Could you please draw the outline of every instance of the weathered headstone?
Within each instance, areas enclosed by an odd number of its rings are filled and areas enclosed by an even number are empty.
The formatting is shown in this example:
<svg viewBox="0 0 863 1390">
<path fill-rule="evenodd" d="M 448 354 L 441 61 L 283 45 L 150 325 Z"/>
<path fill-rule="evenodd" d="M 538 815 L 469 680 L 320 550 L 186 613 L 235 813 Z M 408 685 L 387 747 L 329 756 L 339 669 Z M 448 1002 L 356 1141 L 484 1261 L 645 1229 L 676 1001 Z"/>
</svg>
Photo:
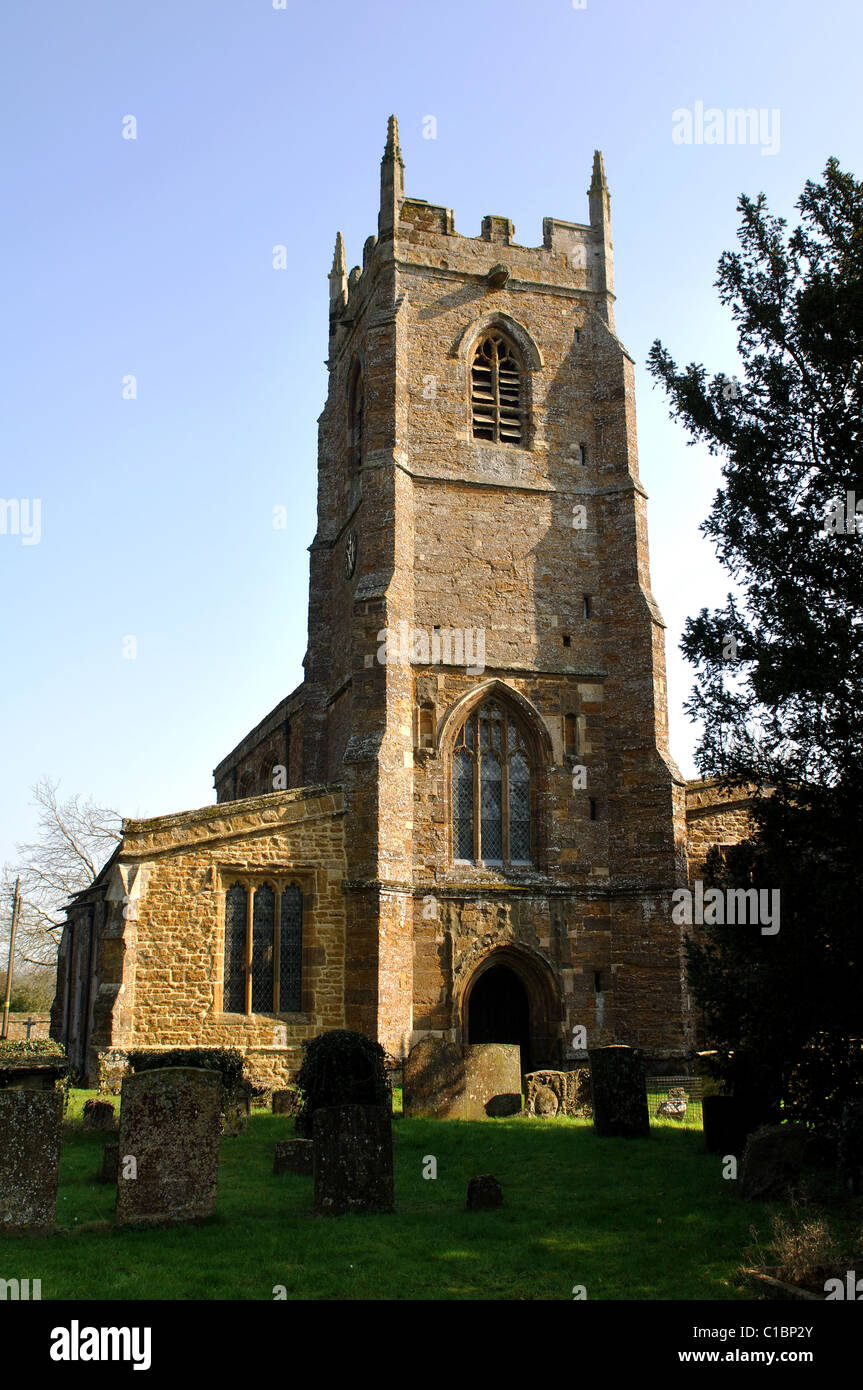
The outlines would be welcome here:
<svg viewBox="0 0 863 1390">
<path fill-rule="evenodd" d="M 120 1121 L 118 1193 L 115 1219 L 120 1224 L 194 1221 L 212 1215 L 216 1205 L 219 1127 L 223 1083 L 218 1072 L 182 1067 L 157 1069 L 129 1075 L 123 1081 Z"/>
<path fill-rule="evenodd" d="M 117 1129 L 117 1122 L 114 1108 L 110 1102 L 91 1099 L 85 1102 L 82 1117 L 82 1129 L 86 1131 L 111 1131 Z"/>
<path fill-rule="evenodd" d="M 475 1119 L 516 1114 L 521 1108 L 520 1048 L 515 1044 L 475 1044 L 462 1047 L 438 1038 L 429 1037 L 418 1042 L 411 1051 L 404 1067 L 403 1111 L 405 1115 L 417 1115 L 453 1119 Z"/>
<path fill-rule="evenodd" d="M 99 1051 L 98 1055 L 99 1073 L 99 1092 L 105 1094 L 120 1095 L 123 1079 L 128 1070 L 128 1060 L 126 1054 L 120 1049 L 110 1048 Z"/>
<path fill-rule="evenodd" d="M 589 1050 L 594 1127 L 598 1135 L 605 1137 L 646 1137 L 651 1132 L 645 1082 L 639 1053 L 631 1046 L 613 1045 Z"/>
<path fill-rule="evenodd" d="M 562 1116 L 591 1115 L 589 1072 L 587 1068 L 579 1068 L 572 1071 L 563 1071 L 551 1069 L 543 1069 L 526 1074 L 524 1078 L 526 1114 L 549 1116 L 557 1114 Z"/>
<path fill-rule="evenodd" d="M 748 1200 L 774 1201 L 788 1198 L 799 1180 L 808 1133 L 803 1126 L 785 1124 L 763 1127 L 749 1135 L 744 1152 L 738 1187 L 739 1195 Z"/>
<path fill-rule="evenodd" d="M 465 1086 L 462 1102 L 462 1119 L 478 1119 L 488 1116 L 505 1116 L 519 1113 L 522 1106 L 520 1048 L 517 1044 L 470 1044 L 464 1048 L 465 1069 Z"/>
<path fill-rule="evenodd" d="M 111 1184 L 116 1184 L 118 1179 L 119 1161 L 119 1141 L 115 1139 L 110 1139 L 105 1142 L 102 1157 L 102 1164 L 99 1176 L 100 1181 Z"/>
<path fill-rule="evenodd" d="M 251 1114 L 251 1105 L 252 1087 L 249 1082 L 242 1080 L 234 1086 L 224 1091 L 220 1127 L 221 1133 L 228 1137 L 237 1137 L 242 1133 L 249 1121 Z"/>
<path fill-rule="evenodd" d="M 494 1176 L 485 1174 L 475 1177 L 469 1180 L 466 1206 L 467 1210 L 481 1210 L 498 1208 L 503 1205 L 503 1196 L 500 1184 Z"/>
<path fill-rule="evenodd" d="M 314 1208 L 320 1214 L 343 1214 L 349 1212 L 383 1212 L 392 1210 L 394 1197 L 391 1112 L 383 1107 L 347 1105 L 317 1109 L 313 1118 L 314 1172 Z"/>
<path fill-rule="evenodd" d="M 312 1176 L 314 1169 L 314 1145 L 313 1140 L 293 1139 L 276 1142 L 273 1171 L 276 1175 L 286 1173 L 304 1176 Z"/>
<path fill-rule="evenodd" d="M 17 1089 L 0 1090 L 0 1231 L 30 1234 L 48 1234 L 55 1226 L 63 1103 L 62 1093 L 57 1091 Z"/>
<path fill-rule="evenodd" d="M 454 1118 L 454 1112 L 460 1105 L 464 1089 L 465 1073 L 463 1051 L 458 1045 L 436 1037 L 429 1036 L 422 1039 L 412 1048 L 404 1066 L 403 1109 L 404 1116 L 424 1116 L 438 1118 Z"/>
<path fill-rule="evenodd" d="M 688 1101 L 687 1093 L 684 1087 L 678 1087 L 669 1089 L 666 1099 L 659 1104 L 655 1112 L 657 1117 L 680 1119 L 685 1118 Z"/>
<path fill-rule="evenodd" d="M 291 1115 L 296 1114 L 299 1102 L 299 1097 L 296 1088 L 273 1090 L 272 1097 L 272 1114 Z"/>
</svg>

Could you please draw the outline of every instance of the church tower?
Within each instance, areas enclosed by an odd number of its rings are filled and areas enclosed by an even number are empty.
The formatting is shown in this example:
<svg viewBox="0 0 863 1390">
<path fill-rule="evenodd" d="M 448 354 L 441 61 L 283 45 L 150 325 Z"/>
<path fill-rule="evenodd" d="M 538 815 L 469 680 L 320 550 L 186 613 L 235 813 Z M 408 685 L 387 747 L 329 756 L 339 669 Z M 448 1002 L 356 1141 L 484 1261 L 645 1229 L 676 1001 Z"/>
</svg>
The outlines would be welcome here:
<svg viewBox="0 0 863 1390">
<path fill-rule="evenodd" d="M 464 1042 L 520 1041 L 523 1068 L 560 1064 L 589 1046 L 628 1041 L 657 1056 L 680 1054 L 688 1037 L 680 930 L 671 923 L 671 892 L 686 881 L 684 784 L 668 753 L 663 623 L 650 591 L 645 494 L 638 477 L 633 362 L 615 334 L 610 202 L 602 155 L 594 155 L 587 224 L 545 218 L 541 247 L 521 246 L 508 217 L 486 215 L 477 238 L 456 233 L 452 210 L 406 196 L 397 123 L 391 118 L 383 157 L 378 228 L 349 274 L 340 233 L 329 278 L 329 393 L 320 422 L 317 534 L 311 547 L 309 627 L 296 781 L 344 785 L 346 838 L 345 1025 L 375 1036 L 398 1056 L 428 1033 Z"/>
</svg>

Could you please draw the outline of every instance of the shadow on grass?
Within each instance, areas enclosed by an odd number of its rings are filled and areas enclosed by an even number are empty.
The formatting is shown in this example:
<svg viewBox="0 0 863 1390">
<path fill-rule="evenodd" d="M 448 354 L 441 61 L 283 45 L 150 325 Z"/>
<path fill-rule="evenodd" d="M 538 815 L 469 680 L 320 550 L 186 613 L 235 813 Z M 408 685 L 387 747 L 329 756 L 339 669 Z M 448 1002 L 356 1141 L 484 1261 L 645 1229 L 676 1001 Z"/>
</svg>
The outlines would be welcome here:
<svg viewBox="0 0 863 1390">
<path fill-rule="evenodd" d="M 393 1126 L 396 1209 L 391 1215 L 318 1218 L 312 1212 L 312 1180 L 271 1174 L 275 1141 L 293 1135 L 292 1119 L 255 1112 L 241 1137 L 221 1141 L 218 1208 L 214 1220 L 198 1225 L 129 1230 L 113 1227 L 114 1188 L 97 1182 L 104 1136 L 71 1129 L 64 1133 L 57 1237 L 3 1242 L 4 1276 L 42 1278 L 43 1299 L 271 1299 L 279 1285 L 291 1299 L 571 1299 L 574 1285 L 585 1285 L 588 1299 L 731 1299 L 749 1296 L 735 1278 L 753 1221 L 765 1218 L 763 1205 L 742 1203 L 722 1175 L 721 1158 L 705 1153 L 699 1131 L 657 1126 L 645 1140 L 598 1139 L 588 1121 L 513 1118 L 472 1122 L 401 1119 Z M 484 1213 L 464 1210 L 469 1178 L 492 1172 L 503 1187 L 504 1207 Z M 436 1159 L 437 1177 L 424 1177 L 429 1158 Z"/>
</svg>

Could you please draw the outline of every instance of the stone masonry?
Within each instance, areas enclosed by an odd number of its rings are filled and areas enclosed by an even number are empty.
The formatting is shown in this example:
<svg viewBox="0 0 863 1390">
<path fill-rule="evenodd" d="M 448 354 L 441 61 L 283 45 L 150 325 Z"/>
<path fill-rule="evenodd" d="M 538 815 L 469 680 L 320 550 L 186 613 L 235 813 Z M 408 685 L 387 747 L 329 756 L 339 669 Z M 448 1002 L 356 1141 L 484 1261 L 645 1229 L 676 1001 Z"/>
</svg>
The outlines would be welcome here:
<svg viewBox="0 0 863 1390">
<path fill-rule="evenodd" d="M 487 215 L 477 237 L 456 233 L 452 210 L 406 196 L 398 129 L 392 117 L 382 160 L 379 224 L 350 274 L 339 234 L 329 281 L 329 393 L 320 419 L 317 530 L 310 549 L 309 637 L 304 680 L 215 767 L 216 806 L 125 824 L 122 845 L 94 885 L 73 901 L 63 937 L 51 1031 L 91 1077 L 104 1049 L 191 1044 L 240 1046 L 256 1079 L 280 1088 L 297 1072 L 304 1039 L 343 1026 L 374 1036 L 399 1060 L 423 1037 L 454 1043 L 519 1043 L 523 1071 L 586 1061 L 586 1048 L 628 1043 L 657 1058 L 678 1057 L 693 1041 L 680 930 L 671 922 L 671 894 L 687 881 L 687 801 L 691 853 L 745 834 L 746 798 L 727 806 L 708 784 L 685 784 L 668 750 L 663 623 L 650 589 L 645 493 L 638 473 L 633 363 L 615 330 L 610 198 L 602 157 L 594 155 L 586 223 L 544 219 L 541 246 L 521 245 L 507 217 Z M 517 729 L 529 771 L 529 855 L 475 859 L 455 854 L 454 759 L 470 719 L 492 706 Z M 224 1009 L 226 895 L 232 883 L 270 883 L 302 890 L 302 1007 L 298 1012 Z M 476 433 L 477 353 L 490 334 L 506 346 L 519 391 L 517 438 L 495 442 Z"/>
</svg>

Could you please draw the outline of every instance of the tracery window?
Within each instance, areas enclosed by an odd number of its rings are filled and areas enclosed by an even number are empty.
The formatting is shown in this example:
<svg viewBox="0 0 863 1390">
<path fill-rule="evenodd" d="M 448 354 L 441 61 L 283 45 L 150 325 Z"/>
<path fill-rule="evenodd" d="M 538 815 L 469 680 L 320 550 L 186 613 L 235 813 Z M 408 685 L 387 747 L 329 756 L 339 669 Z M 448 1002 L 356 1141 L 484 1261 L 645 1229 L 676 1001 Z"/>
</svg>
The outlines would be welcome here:
<svg viewBox="0 0 863 1390">
<path fill-rule="evenodd" d="M 473 438 L 517 445 L 522 444 L 525 431 L 523 427 L 522 372 L 516 350 L 502 333 L 490 332 L 481 338 L 475 349 L 471 371 L 471 405 Z"/>
<path fill-rule="evenodd" d="M 501 703 L 491 700 L 472 711 L 456 737 L 452 759 L 453 860 L 490 864 L 526 864 L 532 861 L 531 816 L 530 812 L 531 768 L 525 737 L 518 723 Z"/>
<path fill-rule="evenodd" d="M 222 1010 L 231 1013 L 292 1013 L 301 1011 L 302 979 L 302 929 L 303 903 L 301 888 L 295 883 L 278 879 L 263 881 L 235 880 L 225 894 L 225 935 Z"/>
</svg>

